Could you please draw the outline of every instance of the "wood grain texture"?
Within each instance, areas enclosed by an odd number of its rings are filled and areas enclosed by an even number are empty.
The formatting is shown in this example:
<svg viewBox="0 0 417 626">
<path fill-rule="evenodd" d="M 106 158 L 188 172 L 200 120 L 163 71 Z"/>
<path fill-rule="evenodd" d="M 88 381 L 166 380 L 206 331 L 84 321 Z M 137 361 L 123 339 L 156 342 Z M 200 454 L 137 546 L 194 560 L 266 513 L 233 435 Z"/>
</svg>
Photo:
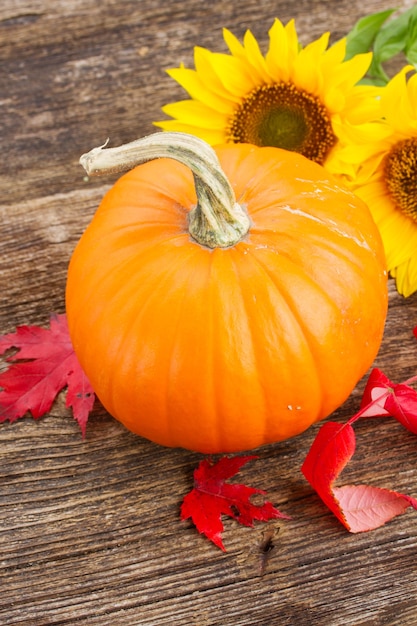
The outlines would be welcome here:
<svg viewBox="0 0 417 626">
<path fill-rule="evenodd" d="M 146 626 L 157 625 L 236 626 L 415 626 L 417 516 L 410 510 L 375 532 L 349 535 L 313 493 L 299 470 L 319 426 L 292 440 L 257 450 L 260 458 L 244 467 L 238 479 L 267 490 L 270 501 L 293 518 L 268 524 L 274 531 L 274 547 L 264 564 L 261 548 L 266 525 L 247 529 L 225 519 L 225 555 L 200 536 L 190 524 L 179 520 L 181 498 L 192 487 L 192 473 L 202 456 L 190 452 L 165 449 L 132 435 L 97 406 L 84 441 L 61 396 L 48 417 L 36 422 L 29 418 L 0 426 L 0 625 L 27 626 Z M 301 39 L 306 42 L 329 28 L 337 39 L 363 14 L 391 7 L 391 1 L 316 1 L 260 0 L 220 2 L 133 0 L 3 0 L 0 10 L 0 138 L 2 154 L 0 169 L 0 332 L 10 332 L 19 324 L 46 324 L 51 311 L 63 312 L 66 269 L 72 249 L 112 180 L 86 181 L 78 162 L 79 155 L 110 137 L 113 145 L 153 132 L 152 121 L 161 118 L 160 106 L 184 95 L 164 71 L 182 61 L 191 66 L 194 44 L 222 50 L 221 28 L 225 26 L 240 36 L 249 27 L 265 47 L 269 26 L 276 15 L 285 21 L 295 16 Z M 417 497 L 416 438 L 394 422 L 369 420 L 356 425 L 358 444 L 356 456 L 343 475 L 343 482 L 361 482 L 391 488 Z M 399 381 L 415 372 L 417 349 L 411 328 L 417 323 L 417 298 L 402 299 L 390 284 L 390 311 L 378 365 L 392 378 Z M 333 419 L 344 420 L 358 408 L 363 381 Z"/>
</svg>

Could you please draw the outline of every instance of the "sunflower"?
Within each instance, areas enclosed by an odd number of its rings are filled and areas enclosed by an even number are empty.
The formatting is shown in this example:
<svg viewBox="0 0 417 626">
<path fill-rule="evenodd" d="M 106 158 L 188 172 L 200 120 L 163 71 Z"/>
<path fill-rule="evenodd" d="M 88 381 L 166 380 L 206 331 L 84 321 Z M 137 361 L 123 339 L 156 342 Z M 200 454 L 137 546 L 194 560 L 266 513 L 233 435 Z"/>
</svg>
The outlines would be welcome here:
<svg viewBox="0 0 417 626">
<path fill-rule="evenodd" d="M 355 142 L 345 149 L 345 158 L 362 162 L 350 184 L 352 188 L 368 205 L 381 234 L 384 245 L 388 269 L 396 281 L 397 291 L 407 297 L 417 290 L 417 76 L 415 72 L 407 81 L 407 74 L 412 70 L 412 66 L 405 66 L 381 91 L 379 119 L 372 123 L 363 125 Z"/>
<path fill-rule="evenodd" d="M 242 43 L 226 28 L 222 33 L 231 54 L 215 53 L 201 47 L 194 47 L 195 69 L 188 69 L 183 66 L 168 70 L 168 74 L 186 90 L 191 98 L 164 106 L 162 111 L 173 119 L 155 122 L 156 126 L 166 130 L 187 132 L 202 138 L 212 145 L 228 142 L 241 142 L 264 146 L 274 146 L 298 152 L 336 173 L 352 174 L 349 169 L 355 165 L 341 163 L 337 149 L 356 124 L 366 122 L 374 113 L 376 87 L 355 85 L 365 74 L 371 62 L 371 53 L 360 54 L 345 62 L 346 41 L 342 39 L 329 48 L 329 32 L 304 47 L 300 45 L 293 19 L 285 26 L 276 18 L 269 32 L 269 48 L 265 56 L 261 52 L 257 41 L 250 31 L 246 32 Z"/>
</svg>

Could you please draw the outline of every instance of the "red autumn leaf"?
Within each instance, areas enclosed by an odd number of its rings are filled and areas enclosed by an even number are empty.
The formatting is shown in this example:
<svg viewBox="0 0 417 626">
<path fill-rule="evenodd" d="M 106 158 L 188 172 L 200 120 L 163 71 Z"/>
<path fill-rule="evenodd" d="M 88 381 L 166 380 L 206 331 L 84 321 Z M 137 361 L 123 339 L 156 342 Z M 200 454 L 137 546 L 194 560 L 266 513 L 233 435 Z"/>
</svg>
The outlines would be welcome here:
<svg viewBox="0 0 417 626">
<path fill-rule="evenodd" d="M 370 417 L 389 416 L 388 412 L 385 408 L 385 402 L 388 394 L 394 385 L 383 372 L 377 368 L 374 368 L 371 372 L 368 378 L 363 394 L 361 404 L 361 417 Z"/>
<path fill-rule="evenodd" d="M 289 518 L 277 510 L 268 500 L 261 505 L 252 504 L 249 499 L 256 494 L 265 495 L 264 491 L 243 485 L 226 483 L 225 481 L 235 475 L 243 465 L 258 457 L 252 456 L 237 457 L 222 457 L 216 464 L 208 459 L 202 460 L 194 473 L 194 488 L 185 496 L 181 508 L 181 520 L 191 518 L 197 529 L 221 549 L 225 551 L 221 535 L 223 531 L 222 514 L 229 516 L 245 526 L 253 526 L 254 521 L 265 521 L 275 518 Z"/>
<path fill-rule="evenodd" d="M 395 384 L 382 372 L 376 368 L 372 370 L 368 380 L 364 392 L 361 404 L 360 417 L 392 416 L 399 421 L 402 425 L 415 434 L 417 434 L 417 393 L 411 386 L 406 383 Z M 413 378 L 406 382 L 413 382 Z"/>
<path fill-rule="evenodd" d="M 6 362 L 10 364 L 7 370 L 0 374 L 0 422 L 8 420 L 12 422 L 22 417 L 29 411 L 35 419 L 39 418 L 50 410 L 56 397 L 61 390 L 67 387 L 66 407 L 71 407 L 84 437 L 88 418 L 95 399 L 94 392 L 80 366 L 71 344 L 68 331 L 66 315 L 52 315 L 50 319 L 50 329 L 34 326 L 22 326 L 17 328 L 15 333 L 6 334 L 0 337 L 0 354 L 11 348 L 17 348 L 18 352 L 7 358 Z"/>
<path fill-rule="evenodd" d="M 356 443 L 354 431 L 350 423 L 342 424 L 334 422 L 327 422 L 320 429 L 302 466 L 302 472 L 322 500 L 348 530 L 354 533 L 372 530 L 381 526 L 394 517 L 402 513 L 410 506 L 417 510 L 417 500 L 408 496 L 390 490 L 364 485 L 350 485 L 339 487 L 334 486 L 335 481 L 354 454 Z"/>
<path fill-rule="evenodd" d="M 417 509 L 417 500 L 406 495 L 393 491 L 367 485 L 348 485 L 338 488 L 334 487 L 333 492 L 348 524 L 348 528 L 352 533 L 368 531 L 379 527 L 396 516 L 402 513 L 410 506 Z"/>
</svg>

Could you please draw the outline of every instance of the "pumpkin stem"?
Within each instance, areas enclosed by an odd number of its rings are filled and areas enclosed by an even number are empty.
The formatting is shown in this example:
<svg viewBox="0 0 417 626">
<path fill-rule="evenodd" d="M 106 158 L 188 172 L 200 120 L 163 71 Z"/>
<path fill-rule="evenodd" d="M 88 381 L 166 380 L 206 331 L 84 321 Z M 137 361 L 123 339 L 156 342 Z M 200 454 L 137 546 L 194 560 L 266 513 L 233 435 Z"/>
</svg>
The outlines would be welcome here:
<svg viewBox="0 0 417 626">
<path fill-rule="evenodd" d="M 243 238 L 249 230 L 250 223 L 247 213 L 236 201 L 235 195 L 214 151 L 206 142 L 192 135 L 178 132 L 159 132 L 121 146 L 113 148 L 98 147 L 81 156 L 80 161 L 88 175 L 97 175 L 128 170 L 141 163 L 162 157 L 175 159 L 190 168 L 193 173 L 198 202 L 196 207 L 189 213 L 189 231 L 191 236 L 202 245 L 212 248 L 232 246 Z"/>
</svg>

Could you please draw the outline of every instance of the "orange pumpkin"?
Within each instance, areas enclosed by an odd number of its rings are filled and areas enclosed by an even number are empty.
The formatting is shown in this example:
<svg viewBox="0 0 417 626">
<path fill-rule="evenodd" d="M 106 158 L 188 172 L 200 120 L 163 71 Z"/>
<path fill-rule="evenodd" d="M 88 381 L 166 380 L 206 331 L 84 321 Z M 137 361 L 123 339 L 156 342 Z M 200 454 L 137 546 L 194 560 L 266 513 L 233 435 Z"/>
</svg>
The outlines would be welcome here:
<svg viewBox="0 0 417 626">
<path fill-rule="evenodd" d="M 66 299 L 70 333 L 77 356 L 103 406 L 130 430 L 164 446 L 178 446 L 206 453 L 232 452 L 250 449 L 297 435 L 338 408 L 373 362 L 381 342 L 387 307 L 387 278 L 381 240 L 367 207 L 354 195 L 337 184 L 322 167 L 297 154 L 274 148 L 229 144 L 215 149 L 221 170 L 213 152 L 204 142 L 180 133 L 157 133 L 124 148 L 97 149 L 81 158 L 88 171 L 111 170 L 163 155 L 174 158 L 160 158 L 141 164 L 122 176 L 107 194 L 75 250 L 69 266 Z M 176 138 L 185 141 L 186 149 L 173 148 Z M 164 148 L 147 149 L 160 141 Z"/>
</svg>

